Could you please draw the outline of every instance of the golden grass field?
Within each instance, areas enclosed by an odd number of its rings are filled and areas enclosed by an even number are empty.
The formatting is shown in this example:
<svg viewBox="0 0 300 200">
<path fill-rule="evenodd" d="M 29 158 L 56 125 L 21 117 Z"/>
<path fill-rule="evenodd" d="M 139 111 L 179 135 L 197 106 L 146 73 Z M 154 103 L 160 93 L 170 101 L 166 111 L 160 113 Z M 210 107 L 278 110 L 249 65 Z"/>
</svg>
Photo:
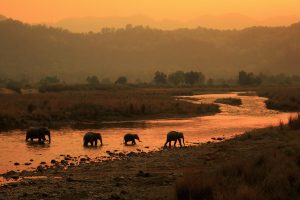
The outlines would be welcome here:
<svg viewBox="0 0 300 200">
<path fill-rule="evenodd" d="M 74 91 L 54 92 L 31 94 L 0 94 L 0 124 L 2 129 L 21 128 L 33 125 L 41 125 L 52 126 L 55 124 L 66 124 L 69 122 L 92 122 L 97 123 L 105 121 L 133 120 L 138 119 L 150 119 L 176 117 L 181 117 L 212 114 L 219 112 L 219 105 L 209 104 L 196 105 L 188 102 L 178 100 L 173 96 L 193 94 L 191 89 L 149 89 L 116 89 L 106 90 L 84 91 Z"/>
</svg>

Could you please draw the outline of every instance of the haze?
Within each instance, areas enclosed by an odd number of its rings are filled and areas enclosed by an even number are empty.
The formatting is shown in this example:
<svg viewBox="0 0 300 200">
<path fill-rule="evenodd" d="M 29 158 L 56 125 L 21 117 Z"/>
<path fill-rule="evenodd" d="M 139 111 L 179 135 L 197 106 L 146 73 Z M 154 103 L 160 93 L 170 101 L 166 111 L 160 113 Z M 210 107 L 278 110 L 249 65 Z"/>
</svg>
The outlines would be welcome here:
<svg viewBox="0 0 300 200">
<path fill-rule="evenodd" d="M 224 27 L 235 28 L 240 28 L 241 16 L 246 16 L 254 20 L 267 21 L 257 24 L 268 25 L 287 25 L 299 20 L 300 1 L 296 0 L 264 0 L 266 1 L 257 0 L 183 0 L 176 1 L 170 0 L 153 1 L 147 0 L 113 0 L 109 1 L 99 0 L 91 0 L 87 1 L 81 0 L 28 0 L 24 1 L 16 0 L 0 0 L 0 14 L 29 23 L 54 23 L 67 18 L 96 17 L 100 18 L 111 17 L 126 17 L 138 15 L 143 15 L 155 20 L 159 20 L 170 19 L 179 22 L 187 21 L 206 16 L 221 16 L 233 13 L 238 13 L 238 15 L 232 15 L 222 23 Z M 254 22 L 244 25 L 256 25 Z"/>
</svg>

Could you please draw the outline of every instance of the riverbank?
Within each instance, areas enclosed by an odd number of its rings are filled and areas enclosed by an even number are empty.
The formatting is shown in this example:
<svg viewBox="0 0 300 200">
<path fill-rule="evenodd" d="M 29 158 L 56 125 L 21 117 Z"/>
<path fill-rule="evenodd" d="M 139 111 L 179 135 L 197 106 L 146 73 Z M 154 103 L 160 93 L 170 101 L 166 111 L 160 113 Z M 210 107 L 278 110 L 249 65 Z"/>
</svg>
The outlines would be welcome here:
<svg viewBox="0 0 300 200">
<path fill-rule="evenodd" d="M 63 127 L 80 128 L 93 127 L 97 128 L 110 124 L 102 122 L 119 121 L 145 120 L 154 119 L 181 118 L 196 116 L 212 115 L 220 112 L 219 106 L 215 104 L 194 104 L 190 102 L 182 101 L 175 98 L 175 96 L 186 95 L 192 95 L 194 90 L 187 88 L 178 89 L 170 88 L 127 88 L 123 89 L 118 88 L 110 90 L 84 91 L 73 91 L 31 94 L 0 94 L 0 131 L 27 128 L 31 126 L 47 126 L 50 128 L 59 128 Z"/>
<path fill-rule="evenodd" d="M 300 154 L 300 135 L 299 126 L 291 126 L 271 127 L 252 131 L 226 141 L 217 143 L 209 143 L 194 147 L 165 149 L 159 152 L 143 153 L 132 153 L 128 155 L 115 155 L 111 153 L 111 157 L 117 157 L 121 160 L 112 161 L 108 160 L 96 163 L 85 160 L 79 166 L 69 167 L 66 171 L 60 167 L 45 170 L 41 168 L 35 172 L 25 172 L 16 176 L 46 176 L 51 178 L 45 179 L 24 179 L 19 182 L 0 187 L 0 199 L 82 199 L 176 199 L 176 197 L 183 197 L 196 191 L 203 191 L 203 187 L 207 189 L 209 195 L 211 194 L 216 198 L 225 192 L 219 188 L 225 182 L 221 181 L 219 185 L 213 181 L 216 176 L 207 176 L 223 169 L 228 171 L 229 180 L 241 185 L 235 190 L 227 190 L 226 195 L 234 195 L 239 199 L 251 198 L 272 191 L 272 197 L 283 197 L 280 199 L 290 199 L 299 196 L 300 176 L 299 158 Z M 265 183 L 266 188 L 254 181 L 249 183 L 244 180 L 245 175 L 244 168 L 241 168 L 242 176 L 237 180 L 239 164 L 244 162 L 257 163 L 257 166 L 247 165 L 252 167 L 247 169 L 248 177 L 259 177 L 255 180 Z M 205 175 L 206 185 L 201 183 L 201 174 Z M 257 171 L 261 166 L 267 166 L 264 171 Z"/>
</svg>

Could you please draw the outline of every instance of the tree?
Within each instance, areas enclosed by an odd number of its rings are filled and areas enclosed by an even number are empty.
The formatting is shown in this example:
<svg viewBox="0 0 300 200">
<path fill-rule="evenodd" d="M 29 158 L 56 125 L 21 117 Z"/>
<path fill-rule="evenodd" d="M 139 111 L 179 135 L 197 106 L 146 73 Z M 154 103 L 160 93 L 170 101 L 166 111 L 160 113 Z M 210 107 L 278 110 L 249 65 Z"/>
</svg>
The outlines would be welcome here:
<svg viewBox="0 0 300 200">
<path fill-rule="evenodd" d="M 179 85 L 183 85 L 185 81 L 185 75 L 183 71 L 177 71 L 168 75 L 168 81 L 170 84 L 178 86 Z"/>
<path fill-rule="evenodd" d="M 86 80 L 89 85 L 95 86 L 100 84 L 99 80 L 97 76 L 88 76 Z"/>
<path fill-rule="evenodd" d="M 200 72 L 189 71 L 191 72 L 186 72 L 185 75 L 185 83 L 192 86 L 198 84 L 204 84 L 205 80 L 205 76 Z"/>
<path fill-rule="evenodd" d="M 167 82 L 167 75 L 165 73 L 158 71 L 156 73 L 155 71 L 153 82 L 154 80 L 154 83 L 159 85 L 162 84 L 166 84 Z"/>
<path fill-rule="evenodd" d="M 244 71 L 240 71 L 239 74 L 239 76 L 238 81 L 239 85 L 258 85 L 262 83 L 260 82 L 262 82 L 260 77 L 258 76 L 256 76 L 252 73 L 248 73 Z"/>
<path fill-rule="evenodd" d="M 53 85 L 58 84 L 60 83 L 60 79 L 56 76 L 48 76 L 40 80 L 40 84 L 43 85 Z"/>
<path fill-rule="evenodd" d="M 124 76 L 120 76 L 115 82 L 115 84 L 124 85 L 127 83 L 127 78 Z"/>
</svg>

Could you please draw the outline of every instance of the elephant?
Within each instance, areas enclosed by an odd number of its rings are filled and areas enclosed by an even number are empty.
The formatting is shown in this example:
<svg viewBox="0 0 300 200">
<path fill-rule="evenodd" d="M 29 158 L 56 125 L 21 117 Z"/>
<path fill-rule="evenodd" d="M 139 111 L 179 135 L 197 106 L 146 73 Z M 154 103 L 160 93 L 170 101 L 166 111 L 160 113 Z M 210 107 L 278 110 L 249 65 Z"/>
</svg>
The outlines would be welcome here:
<svg viewBox="0 0 300 200">
<path fill-rule="evenodd" d="M 167 138 L 166 142 L 164 146 L 165 148 L 167 145 L 167 143 L 169 143 L 169 147 L 171 147 L 171 141 L 175 141 L 174 144 L 174 148 L 176 145 L 178 139 L 180 146 L 181 148 L 182 146 L 181 139 L 183 140 L 183 144 L 185 145 L 184 140 L 184 136 L 182 132 L 172 131 L 167 134 Z"/>
<path fill-rule="evenodd" d="M 92 147 L 95 143 L 95 146 L 97 146 L 97 141 L 99 140 L 101 144 L 101 146 L 103 145 L 102 141 L 102 137 L 100 133 L 88 132 L 84 135 L 83 139 L 84 145 L 84 146 L 88 146 L 88 143 L 90 143 Z"/>
<path fill-rule="evenodd" d="M 32 127 L 30 128 L 26 131 L 26 141 L 28 141 L 28 139 L 32 139 L 30 140 L 33 141 L 33 139 L 38 138 L 39 143 L 40 142 L 42 142 L 46 141 L 45 135 L 46 136 L 47 134 L 49 141 L 50 144 L 51 142 L 50 130 L 48 128 L 44 127 Z"/>
<path fill-rule="evenodd" d="M 125 135 L 124 138 L 124 142 L 126 146 L 127 144 L 127 142 L 131 141 L 133 146 L 134 145 L 136 144 L 135 139 L 136 139 L 140 142 L 141 142 L 138 135 L 136 134 L 131 134 L 129 133 Z"/>
</svg>

